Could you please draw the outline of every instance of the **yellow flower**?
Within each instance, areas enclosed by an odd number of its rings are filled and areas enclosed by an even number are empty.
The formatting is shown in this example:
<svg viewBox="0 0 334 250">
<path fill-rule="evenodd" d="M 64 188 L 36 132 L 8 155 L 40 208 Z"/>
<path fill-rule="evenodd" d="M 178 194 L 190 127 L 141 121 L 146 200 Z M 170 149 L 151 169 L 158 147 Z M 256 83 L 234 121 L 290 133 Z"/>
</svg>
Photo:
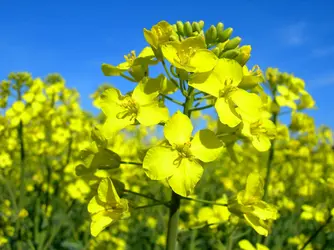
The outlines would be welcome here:
<svg viewBox="0 0 334 250">
<path fill-rule="evenodd" d="M 148 150 L 143 162 L 143 167 L 148 177 L 153 180 L 163 180 L 167 178 L 168 183 L 174 192 L 182 196 L 189 196 L 193 191 L 195 186 L 202 176 L 203 170 L 200 161 L 207 162 L 213 161 L 220 155 L 222 148 L 222 144 L 213 132 L 207 129 L 198 131 L 191 140 L 191 135 L 193 130 L 193 126 L 190 119 L 179 111 L 177 111 L 167 122 L 164 128 L 164 135 L 168 142 L 167 145 L 161 146 L 156 146 Z"/>
<path fill-rule="evenodd" d="M 186 39 L 181 42 L 175 41 L 168 42 L 163 44 L 161 48 L 164 56 L 172 65 L 179 69 L 182 69 L 188 72 L 196 73 L 201 72 L 207 72 L 212 70 L 215 66 L 218 60 L 217 56 L 211 51 L 207 49 L 205 43 L 204 38 L 200 36 L 192 37 Z"/>
<path fill-rule="evenodd" d="M 159 91 L 148 94 L 145 93 L 142 84 L 138 84 L 131 95 L 129 94 L 123 96 L 118 89 L 110 88 L 104 91 L 100 97 L 99 106 L 107 117 L 103 127 L 104 135 L 108 138 L 112 137 L 117 132 L 129 125 L 133 124 L 137 121 L 144 126 L 151 126 L 167 120 L 169 115 L 167 107 L 162 107 L 158 100 Z"/>
<path fill-rule="evenodd" d="M 260 118 L 261 114 L 262 101 L 261 101 L 260 97 L 253 93 L 250 93 L 238 87 L 243 78 L 243 74 L 242 67 L 236 61 L 228 59 L 219 59 L 217 64 L 211 72 L 206 73 L 194 74 L 194 75 L 189 82 L 189 85 L 199 90 L 209 94 L 217 98 L 215 105 L 216 110 L 218 114 L 220 122 L 231 127 L 235 127 L 240 124 L 242 120 L 253 122 Z"/>
<path fill-rule="evenodd" d="M 91 215 L 92 222 L 90 227 L 91 231 L 91 234 L 95 237 L 103 230 L 108 226 L 123 218 L 128 216 L 128 201 L 125 199 L 119 197 L 113 183 L 110 178 L 104 178 L 100 183 L 98 188 L 97 193 L 90 201 L 88 205 L 88 211 Z"/>
<path fill-rule="evenodd" d="M 146 40 L 153 48 L 157 50 L 161 45 L 169 41 L 169 39 L 173 32 L 173 28 L 172 27 L 168 22 L 164 21 L 160 21 L 159 23 L 153 26 L 151 30 L 144 29 L 144 36 Z"/>
<path fill-rule="evenodd" d="M 252 173 L 247 177 L 246 189 L 238 193 L 236 197 L 230 200 L 228 208 L 231 212 L 239 216 L 244 218 L 248 224 L 256 230 L 256 232 L 262 235 L 267 236 L 269 230 L 270 220 L 275 220 L 278 216 L 276 208 L 272 206 L 261 200 L 263 195 L 263 181 L 258 173 Z"/>
</svg>

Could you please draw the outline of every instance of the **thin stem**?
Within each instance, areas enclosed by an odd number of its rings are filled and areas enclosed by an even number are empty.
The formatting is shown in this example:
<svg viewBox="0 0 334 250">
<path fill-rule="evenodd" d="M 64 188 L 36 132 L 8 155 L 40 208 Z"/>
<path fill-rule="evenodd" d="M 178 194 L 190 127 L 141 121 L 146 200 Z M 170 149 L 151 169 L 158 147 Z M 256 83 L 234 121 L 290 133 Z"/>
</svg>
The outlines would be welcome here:
<svg viewBox="0 0 334 250">
<path fill-rule="evenodd" d="M 210 201 L 201 199 L 197 199 L 188 197 L 181 197 L 181 199 L 193 201 L 201 203 L 214 205 L 221 206 L 228 206 L 228 204 L 220 203 L 214 201 Z"/>
<path fill-rule="evenodd" d="M 318 228 L 310 237 L 304 244 L 302 248 L 299 250 L 304 250 L 307 246 L 308 244 L 312 242 L 312 240 L 316 238 L 319 233 L 328 225 L 331 220 L 333 216 L 331 214 L 327 219 L 325 223 Z"/>
<path fill-rule="evenodd" d="M 137 206 L 133 208 L 135 209 L 142 209 L 151 207 L 165 205 L 165 206 L 168 205 L 168 202 L 159 202 L 161 203 L 147 204 L 149 205 Z"/>
<path fill-rule="evenodd" d="M 183 233 L 192 231 L 208 227 L 222 224 L 222 222 L 219 222 L 215 223 L 206 223 L 196 226 L 188 228 L 187 228 L 180 230 L 180 233 Z"/>
<path fill-rule="evenodd" d="M 191 112 L 195 111 L 204 110 L 210 108 L 214 106 L 215 105 L 211 104 L 209 105 L 203 106 L 198 108 L 194 108 L 190 109 Z"/>
<path fill-rule="evenodd" d="M 195 98 L 193 99 L 196 101 L 208 99 L 211 98 L 209 99 L 214 98 L 214 97 L 210 95 L 206 95 L 201 97 Z"/>
<path fill-rule="evenodd" d="M 122 73 L 119 75 L 121 76 L 127 80 L 132 82 L 136 82 L 134 83 L 138 82 L 134 79 Z"/>
<path fill-rule="evenodd" d="M 124 188 L 123 192 L 132 194 L 138 196 L 148 199 L 149 199 L 156 202 L 161 203 L 167 203 L 162 201 L 161 201 L 155 198 L 151 195 L 145 194 L 140 193 L 125 189 Z"/>
<path fill-rule="evenodd" d="M 121 161 L 120 164 L 126 164 L 133 165 L 142 166 L 142 163 L 129 161 Z"/>
<path fill-rule="evenodd" d="M 170 73 L 167 68 L 166 64 L 164 60 L 161 61 L 165 71 L 168 77 L 173 83 L 177 88 L 180 88 L 177 83 L 175 79 L 171 77 L 173 76 L 170 75 Z"/>
<path fill-rule="evenodd" d="M 166 95 L 162 94 L 159 94 L 162 96 L 172 102 L 181 106 L 183 106 L 183 103 L 172 98 Z"/>
</svg>

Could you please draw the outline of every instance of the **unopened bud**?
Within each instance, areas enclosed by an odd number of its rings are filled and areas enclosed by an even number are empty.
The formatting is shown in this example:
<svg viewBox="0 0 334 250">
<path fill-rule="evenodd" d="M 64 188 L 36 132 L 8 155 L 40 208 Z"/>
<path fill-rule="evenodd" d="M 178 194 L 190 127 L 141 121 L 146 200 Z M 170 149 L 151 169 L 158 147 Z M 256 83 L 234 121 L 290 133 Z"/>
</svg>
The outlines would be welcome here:
<svg viewBox="0 0 334 250">
<path fill-rule="evenodd" d="M 184 22 L 184 32 L 187 37 L 191 37 L 193 34 L 192 26 L 188 20 L 185 24 Z"/>
<path fill-rule="evenodd" d="M 234 38 L 228 41 L 225 46 L 225 50 L 229 50 L 237 48 L 237 45 L 238 47 L 241 41 L 241 38 L 239 37 L 234 37 Z"/>
<path fill-rule="evenodd" d="M 217 30 L 215 26 L 213 25 L 211 25 L 209 29 L 206 31 L 205 36 L 207 44 L 214 43 L 216 41 L 217 37 Z"/>
<path fill-rule="evenodd" d="M 229 28 L 225 29 L 222 33 L 221 31 L 219 38 L 218 36 L 220 42 L 224 42 L 229 39 L 232 34 L 233 30 L 233 28 Z"/>
<path fill-rule="evenodd" d="M 198 22 L 193 22 L 192 24 L 192 28 L 193 32 L 197 31 L 198 33 L 202 30 L 201 29 Z"/>
<path fill-rule="evenodd" d="M 217 35 L 220 40 L 220 38 L 223 32 L 224 28 L 224 24 L 221 22 L 219 22 L 216 26 L 217 31 Z"/>
<path fill-rule="evenodd" d="M 177 26 L 177 30 L 178 34 L 182 35 L 183 37 L 184 35 L 184 25 L 181 21 L 177 21 L 176 26 Z"/>
<path fill-rule="evenodd" d="M 239 49 L 233 49 L 231 50 L 225 51 L 220 54 L 219 58 L 224 58 L 233 59 L 237 57 L 240 53 Z"/>
<path fill-rule="evenodd" d="M 212 52 L 217 56 L 219 56 L 220 52 L 220 49 L 218 47 L 214 47 L 216 48 L 212 49 Z"/>
<path fill-rule="evenodd" d="M 241 66 L 244 66 L 250 58 L 251 54 L 251 46 L 249 45 L 245 45 L 239 48 L 240 52 L 239 56 L 235 58 L 236 62 L 237 60 Z"/>
<path fill-rule="evenodd" d="M 198 22 L 201 30 L 203 30 L 204 26 L 204 22 L 205 21 L 201 20 Z"/>
</svg>

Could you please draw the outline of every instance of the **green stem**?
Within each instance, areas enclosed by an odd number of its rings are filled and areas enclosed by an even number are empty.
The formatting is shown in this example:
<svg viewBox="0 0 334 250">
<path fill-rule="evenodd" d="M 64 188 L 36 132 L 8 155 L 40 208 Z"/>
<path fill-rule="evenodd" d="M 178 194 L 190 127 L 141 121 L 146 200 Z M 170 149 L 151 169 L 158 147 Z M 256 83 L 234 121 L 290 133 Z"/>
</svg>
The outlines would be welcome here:
<svg viewBox="0 0 334 250">
<path fill-rule="evenodd" d="M 166 95 L 162 94 L 159 94 L 162 96 L 172 102 L 181 106 L 183 106 L 183 103 L 172 98 Z"/>
<path fill-rule="evenodd" d="M 20 212 L 23 206 L 24 197 L 25 185 L 25 163 L 24 165 L 25 159 L 24 141 L 23 136 L 23 124 L 22 120 L 21 120 L 18 127 L 18 134 L 20 146 L 20 194 L 19 199 L 18 212 Z M 20 240 L 21 237 L 21 232 L 20 223 L 20 219 L 17 219 L 16 224 L 16 231 Z"/>
<path fill-rule="evenodd" d="M 228 204 L 213 202 L 215 201 L 210 201 L 206 200 L 198 199 L 187 197 L 181 197 L 181 199 L 193 201 L 202 203 L 207 204 L 215 205 L 220 206 L 228 206 Z"/>
<path fill-rule="evenodd" d="M 167 202 L 159 202 L 161 203 L 147 204 L 149 205 L 137 206 L 133 208 L 136 209 L 142 209 L 151 207 L 164 205 L 166 206 L 167 204 L 167 207 L 169 203 Z"/>
<path fill-rule="evenodd" d="M 307 246 L 308 244 L 312 242 L 312 240 L 316 238 L 316 236 L 328 225 L 331 220 L 333 216 L 331 214 L 327 219 L 325 223 L 318 228 L 310 237 L 304 244 L 302 248 L 299 250 L 304 250 Z"/>
<path fill-rule="evenodd" d="M 142 166 L 142 163 L 129 161 L 122 161 L 119 163 L 123 164 L 127 164 L 134 165 Z"/>
<path fill-rule="evenodd" d="M 180 211 L 180 207 L 181 197 L 173 191 L 172 192 L 171 201 L 169 215 L 168 228 L 166 245 L 166 249 L 169 250 L 177 250 L 178 225 Z M 184 108 L 183 113 L 189 117 L 190 119 L 191 115 L 191 110 L 190 110 L 192 106 L 194 101 L 194 97 L 193 93 L 194 89 L 190 85 L 188 89 L 188 90 L 184 104 Z"/>
<path fill-rule="evenodd" d="M 138 196 L 148 199 L 149 199 L 156 202 L 161 203 L 165 203 L 166 205 L 166 202 L 163 202 L 157 199 L 150 195 L 139 193 L 129 190 L 125 189 L 123 191 L 124 193 L 128 193 Z"/>
<path fill-rule="evenodd" d="M 198 108 L 194 108 L 190 109 L 191 112 L 195 111 L 204 110 L 210 108 L 214 106 L 215 105 L 211 104 L 209 105 L 203 106 Z"/>
<path fill-rule="evenodd" d="M 121 76 L 127 80 L 132 82 L 136 82 L 134 83 L 138 82 L 134 79 L 122 73 L 119 75 Z"/>
<path fill-rule="evenodd" d="M 206 95 L 204 96 L 193 99 L 196 101 L 209 99 L 210 97 L 210 99 L 215 97 L 211 96 L 212 95 Z"/>
<path fill-rule="evenodd" d="M 164 60 L 161 61 L 165 71 L 167 75 L 171 82 L 173 82 L 174 85 L 178 88 L 180 88 L 175 79 L 171 77 L 173 76 L 170 75 L 170 73 L 167 68 L 166 64 Z"/>
<path fill-rule="evenodd" d="M 169 250 L 176 250 L 178 231 L 178 225 L 180 210 L 180 196 L 173 191 L 172 190 L 172 195 L 171 202 L 169 218 L 168 224 L 167 241 L 166 249 Z"/>
<path fill-rule="evenodd" d="M 272 167 L 273 164 L 272 164 L 274 157 L 274 148 L 275 140 L 272 140 L 270 149 L 269 150 L 269 154 L 267 164 L 267 168 L 265 180 L 264 185 L 264 191 L 263 200 L 266 201 L 267 201 L 268 197 L 268 185 L 269 187 L 271 173 Z M 277 121 L 277 114 L 275 113 L 272 120 L 275 125 Z"/>
</svg>

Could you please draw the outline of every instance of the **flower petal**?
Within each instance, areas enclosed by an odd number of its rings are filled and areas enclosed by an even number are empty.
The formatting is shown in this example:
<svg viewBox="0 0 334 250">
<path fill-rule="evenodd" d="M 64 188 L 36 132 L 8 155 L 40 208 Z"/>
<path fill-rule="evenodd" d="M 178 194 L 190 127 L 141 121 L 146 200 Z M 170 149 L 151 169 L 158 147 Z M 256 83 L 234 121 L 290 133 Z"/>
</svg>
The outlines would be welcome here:
<svg viewBox="0 0 334 250">
<path fill-rule="evenodd" d="M 203 173 L 203 168 L 198 162 L 189 160 L 188 158 L 184 158 L 181 162 L 180 166 L 175 170 L 173 175 L 167 180 L 170 186 L 174 192 L 180 195 L 185 197 L 190 195 L 193 191 L 196 185 L 200 179 Z"/>
<path fill-rule="evenodd" d="M 164 134 L 165 138 L 169 141 L 170 144 L 182 145 L 185 143 L 189 142 L 193 130 L 193 126 L 190 119 L 179 111 L 177 111 L 167 122 L 164 127 Z"/>
<path fill-rule="evenodd" d="M 139 112 L 137 116 L 137 120 L 138 120 L 140 124 L 147 126 L 157 125 L 158 123 L 167 121 L 169 117 L 169 112 L 168 108 L 164 107 L 161 107 L 158 102 L 157 102 L 150 105 L 142 106 L 140 107 Z"/>
<path fill-rule="evenodd" d="M 110 178 L 106 178 L 102 179 L 98 187 L 98 192 L 97 190 L 98 196 L 98 197 L 101 201 L 109 204 L 114 205 L 118 204 L 120 201 L 120 197 L 119 197 L 115 188 Z"/>
<path fill-rule="evenodd" d="M 195 52 L 195 53 L 191 58 L 189 62 L 189 66 L 196 69 L 192 72 L 196 73 L 210 72 L 216 65 L 218 60 L 218 58 L 212 51 L 205 49 L 201 49 Z"/>
<path fill-rule="evenodd" d="M 216 102 L 215 106 L 220 122 L 229 126 L 230 127 L 236 127 L 239 123 L 240 125 L 241 120 L 236 112 L 235 112 L 234 108 L 230 102 L 225 98 L 219 98 Z"/>
<path fill-rule="evenodd" d="M 143 168 L 146 174 L 150 179 L 155 180 L 162 180 L 172 175 L 175 171 L 178 166 L 176 161 L 179 155 L 177 151 L 167 147 L 156 146 L 148 150 L 143 161 Z"/>
<path fill-rule="evenodd" d="M 207 129 L 204 129 L 199 131 L 195 134 L 193 139 L 191 142 L 191 147 L 190 149 L 193 155 L 200 160 L 204 162 L 210 162 L 216 160 L 221 153 L 223 148 L 223 144 L 222 143 L 212 131 Z"/>
</svg>

